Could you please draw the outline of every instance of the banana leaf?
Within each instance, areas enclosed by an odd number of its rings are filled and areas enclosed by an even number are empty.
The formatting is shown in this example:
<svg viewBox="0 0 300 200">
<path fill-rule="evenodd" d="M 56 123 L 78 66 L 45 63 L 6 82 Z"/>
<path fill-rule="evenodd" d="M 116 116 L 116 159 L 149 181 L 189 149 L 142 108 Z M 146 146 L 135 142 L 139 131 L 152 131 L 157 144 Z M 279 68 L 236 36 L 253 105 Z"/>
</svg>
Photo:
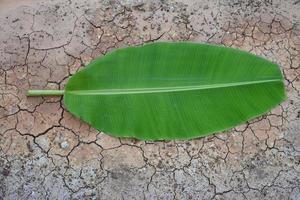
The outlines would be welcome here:
<svg viewBox="0 0 300 200">
<path fill-rule="evenodd" d="M 158 42 L 135 47 L 129 47 L 116 50 L 102 57 L 96 59 L 82 70 L 78 72 L 69 79 L 64 90 L 32 90 L 28 91 L 28 96 L 43 95 L 64 95 L 64 104 L 69 111 L 99 130 L 116 137 L 132 137 L 142 140 L 189 139 L 208 135 L 231 128 L 253 118 L 265 113 L 283 101 L 286 97 L 282 74 L 278 65 L 260 57 L 235 49 L 213 45 L 182 42 L 171 43 L 167 42 Z"/>
</svg>

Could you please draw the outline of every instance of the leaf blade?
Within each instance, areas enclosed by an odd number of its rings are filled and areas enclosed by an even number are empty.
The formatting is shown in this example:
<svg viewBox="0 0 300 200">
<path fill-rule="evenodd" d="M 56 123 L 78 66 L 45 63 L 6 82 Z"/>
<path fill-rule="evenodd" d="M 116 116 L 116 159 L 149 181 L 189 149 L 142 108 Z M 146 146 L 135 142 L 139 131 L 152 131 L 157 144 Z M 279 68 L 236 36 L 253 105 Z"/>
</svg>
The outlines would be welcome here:
<svg viewBox="0 0 300 200">
<path fill-rule="evenodd" d="M 183 139 L 192 138 L 227 129 L 258 115 L 264 113 L 279 103 L 285 98 L 284 87 L 280 70 L 274 63 L 247 53 L 222 47 L 189 43 L 156 43 L 139 47 L 134 47 L 118 50 L 93 62 L 86 68 L 70 79 L 65 89 L 65 104 L 70 111 L 77 116 L 82 118 L 96 128 L 114 136 L 153 140 L 162 139 Z M 158 92 L 148 92 L 156 88 Z M 259 106 L 255 106 L 255 102 L 259 102 Z M 99 91 L 94 94 L 90 91 Z M 222 98 L 222 103 L 217 101 Z M 232 59 L 232 55 L 238 58 Z M 85 91 L 81 95 L 79 91 Z"/>
</svg>

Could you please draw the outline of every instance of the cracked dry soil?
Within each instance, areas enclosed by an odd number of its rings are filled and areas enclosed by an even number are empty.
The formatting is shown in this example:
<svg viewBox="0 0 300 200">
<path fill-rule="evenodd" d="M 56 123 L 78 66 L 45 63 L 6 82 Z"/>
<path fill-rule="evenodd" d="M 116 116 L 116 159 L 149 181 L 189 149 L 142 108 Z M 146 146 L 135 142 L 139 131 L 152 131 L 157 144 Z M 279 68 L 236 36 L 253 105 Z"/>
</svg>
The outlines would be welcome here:
<svg viewBox="0 0 300 200">
<path fill-rule="evenodd" d="M 0 26 L 0 199 L 248 199 L 300 199 L 300 11 L 300 2 L 296 0 L 283 1 L 277 0 L 258 1 L 224 0 L 215 1 L 203 0 L 157 1 L 128 0 L 120 1 L 71 0 L 65 1 L 54 0 L 50 1 L 27 1 L 25 5 L 16 4 L 6 9 L 1 9 Z M 73 116 L 64 107 L 61 97 L 42 97 L 26 98 L 25 93 L 28 88 L 41 89 L 62 89 L 69 77 L 96 57 L 100 56 L 116 48 L 156 41 L 158 40 L 179 41 L 185 40 L 221 44 L 245 50 L 264 57 L 279 64 L 284 74 L 288 99 L 269 113 L 231 130 L 208 137 L 186 141 L 143 142 L 134 140 L 113 138 L 97 131 Z M 9 1 L 0 2 L 0 7 Z"/>
</svg>

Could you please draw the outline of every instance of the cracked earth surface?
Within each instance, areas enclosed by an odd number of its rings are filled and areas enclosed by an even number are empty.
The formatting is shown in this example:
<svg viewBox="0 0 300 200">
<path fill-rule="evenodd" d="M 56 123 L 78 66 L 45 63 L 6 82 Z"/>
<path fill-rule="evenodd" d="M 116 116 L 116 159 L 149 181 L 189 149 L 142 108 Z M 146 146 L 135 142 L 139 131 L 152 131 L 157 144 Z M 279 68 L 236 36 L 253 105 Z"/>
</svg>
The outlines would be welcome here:
<svg viewBox="0 0 300 200">
<path fill-rule="evenodd" d="M 16 6 L 8 12 L 1 8 L 0 28 L 0 199 L 220 199 L 300 199 L 300 1 L 284 1 L 274 0 L 256 1 L 226 0 L 136 1 L 129 0 L 119 1 L 72 0 L 64 1 L 53 0 L 27 3 L 21 6 Z M 279 64 L 284 74 L 288 99 L 265 115 L 250 121 L 231 130 L 208 137 L 185 141 L 144 142 L 131 139 L 120 139 L 107 136 L 74 117 L 64 108 L 62 97 L 37 97 L 29 98 L 25 96 L 27 89 L 63 89 L 67 79 L 94 59 L 116 48 L 158 41 L 189 41 L 204 42 L 234 47 L 262 56 Z"/>
</svg>

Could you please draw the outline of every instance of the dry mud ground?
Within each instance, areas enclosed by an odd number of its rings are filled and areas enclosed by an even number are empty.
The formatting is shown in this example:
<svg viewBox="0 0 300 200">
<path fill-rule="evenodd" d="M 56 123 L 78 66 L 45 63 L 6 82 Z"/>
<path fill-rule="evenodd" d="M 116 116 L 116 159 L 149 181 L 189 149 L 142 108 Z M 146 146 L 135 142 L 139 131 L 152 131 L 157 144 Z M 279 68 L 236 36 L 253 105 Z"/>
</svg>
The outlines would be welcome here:
<svg viewBox="0 0 300 200">
<path fill-rule="evenodd" d="M 0 1 L 1 12 L 0 23 L 0 199 L 273 199 L 300 199 L 300 25 L 300 0 L 283 1 L 275 0 L 258 1 L 226 0 L 213 1 L 203 0 L 119 1 L 71 0 L 61 1 L 23 1 L 16 3 Z M 221 44 L 245 50 L 279 63 L 284 74 L 288 99 L 269 113 L 231 130 L 209 137 L 186 141 L 143 142 L 134 140 L 113 138 L 100 133 L 74 117 L 66 110 L 61 97 L 42 97 L 26 98 L 25 93 L 28 88 L 40 89 L 45 88 L 62 89 L 69 77 L 96 57 L 100 56 L 116 48 L 132 45 L 138 45 L 159 40 L 178 41 L 185 40 Z"/>
</svg>

